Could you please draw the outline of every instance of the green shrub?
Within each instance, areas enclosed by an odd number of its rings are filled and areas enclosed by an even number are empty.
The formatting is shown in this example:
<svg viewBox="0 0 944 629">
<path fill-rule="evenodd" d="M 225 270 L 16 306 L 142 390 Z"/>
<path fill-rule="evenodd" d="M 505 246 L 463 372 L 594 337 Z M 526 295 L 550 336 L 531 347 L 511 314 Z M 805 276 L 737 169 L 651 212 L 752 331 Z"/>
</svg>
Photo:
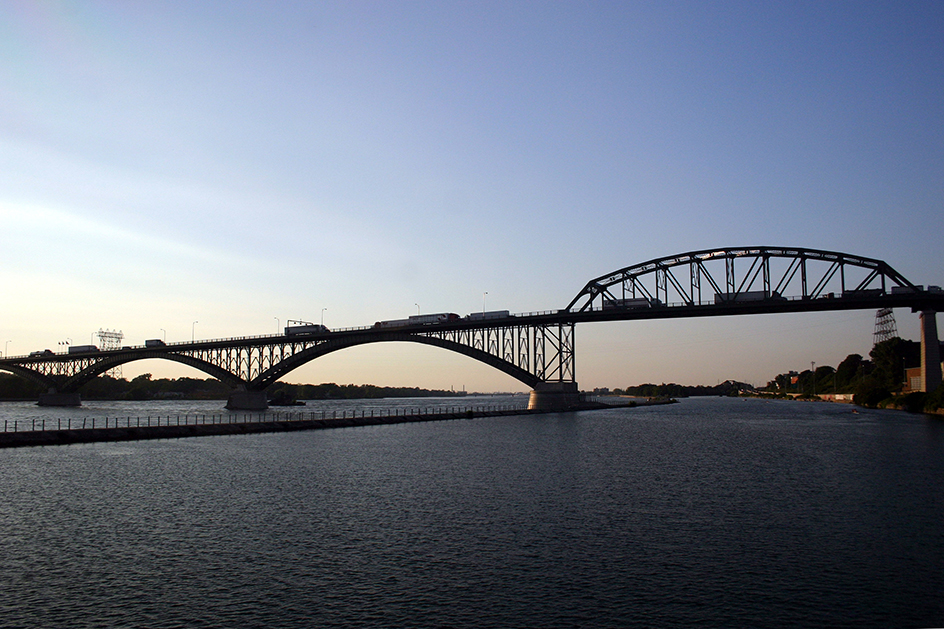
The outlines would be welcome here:
<svg viewBox="0 0 944 629">
<path fill-rule="evenodd" d="M 925 397 L 924 410 L 929 411 L 935 411 L 944 407 L 944 384 L 942 384 L 934 391 Z"/>
<path fill-rule="evenodd" d="M 925 406 L 926 394 L 921 392 L 912 392 L 898 399 L 897 405 L 907 411 L 913 413 L 919 413 L 923 411 Z"/>
<path fill-rule="evenodd" d="M 876 379 L 872 377 L 867 377 L 860 382 L 855 391 L 853 399 L 854 404 L 865 407 L 872 408 L 877 408 L 879 404 L 891 397 L 890 391 Z"/>
</svg>

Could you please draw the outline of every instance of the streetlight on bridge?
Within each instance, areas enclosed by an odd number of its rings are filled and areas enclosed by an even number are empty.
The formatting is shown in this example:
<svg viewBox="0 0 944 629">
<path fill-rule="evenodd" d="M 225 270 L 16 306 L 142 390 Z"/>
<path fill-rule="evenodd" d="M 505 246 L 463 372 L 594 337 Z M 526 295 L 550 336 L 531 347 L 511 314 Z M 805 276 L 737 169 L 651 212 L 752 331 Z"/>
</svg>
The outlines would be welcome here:
<svg viewBox="0 0 944 629">
<path fill-rule="evenodd" d="M 163 339 L 162 339 L 166 344 L 166 330 L 164 329 L 159 329 L 161 330 L 163 334 Z"/>
<path fill-rule="evenodd" d="M 194 342 L 194 334 L 195 325 L 200 322 L 198 321 L 193 321 L 192 326 L 192 337 L 191 342 Z"/>
<path fill-rule="evenodd" d="M 277 322 L 277 334 L 281 331 L 281 327 L 279 318 L 277 316 L 275 317 L 274 317 Z"/>
<path fill-rule="evenodd" d="M 4 353 L 3 355 L 8 357 L 9 353 L 8 352 L 8 345 L 11 340 L 7 340 L 6 342 L 5 340 L 5 346 Z"/>
<path fill-rule="evenodd" d="M 321 324 L 323 327 L 324 323 L 324 312 L 328 309 L 326 308 L 322 308 L 321 311 Z"/>
</svg>

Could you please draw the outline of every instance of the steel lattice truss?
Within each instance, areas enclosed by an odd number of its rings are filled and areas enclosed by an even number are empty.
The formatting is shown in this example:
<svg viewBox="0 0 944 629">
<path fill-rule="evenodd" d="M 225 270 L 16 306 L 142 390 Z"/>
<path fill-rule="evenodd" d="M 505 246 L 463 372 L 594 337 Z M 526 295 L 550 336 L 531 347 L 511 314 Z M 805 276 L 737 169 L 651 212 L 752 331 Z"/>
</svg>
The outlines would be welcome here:
<svg viewBox="0 0 944 629">
<path fill-rule="evenodd" d="M 54 355 L 28 358 L 3 365 L 9 370 L 53 390 L 61 392 L 75 391 L 95 377 L 125 363 L 143 359 L 164 358 L 192 366 L 236 388 L 261 391 L 295 368 L 329 353 L 362 344 L 389 341 L 417 342 L 441 347 L 464 354 L 493 366 L 532 386 L 540 382 L 559 381 L 574 382 L 574 323 L 554 323 L 526 325 L 497 325 L 488 327 L 441 329 L 434 326 L 415 326 L 407 330 L 365 330 L 351 333 L 310 335 L 303 338 L 265 337 L 218 342 L 173 344 L 159 347 L 89 353 L 84 355 Z"/>
<path fill-rule="evenodd" d="M 829 296 L 848 296 L 872 291 L 884 293 L 893 286 L 902 286 L 914 289 L 914 285 L 883 261 L 835 252 L 795 248 L 751 247 L 703 250 L 653 260 L 616 271 L 590 281 L 565 309 L 569 312 L 583 312 L 616 304 L 633 304 L 633 300 L 645 300 L 651 305 L 704 305 L 723 301 L 732 302 L 750 298 L 781 299 L 816 299 Z"/>
<path fill-rule="evenodd" d="M 515 373 L 507 372 L 532 386 L 540 382 L 575 382 L 574 323 L 545 325 L 526 325 L 431 331 L 426 334 L 429 338 L 436 339 L 458 346 L 471 348 L 475 351 L 516 367 Z M 490 365 L 503 368 L 493 360 L 487 360 Z M 524 373 L 530 374 L 531 378 L 524 378 Z"/>
<path fill-rule="evenodd" d="M 873 333 L 873 344 L 877 344 L 889 340 L 898 336 L 898 332 L 893 310 L 890 308 L 882 308 L 876 312 L 874 332 Z"/>
</svg>

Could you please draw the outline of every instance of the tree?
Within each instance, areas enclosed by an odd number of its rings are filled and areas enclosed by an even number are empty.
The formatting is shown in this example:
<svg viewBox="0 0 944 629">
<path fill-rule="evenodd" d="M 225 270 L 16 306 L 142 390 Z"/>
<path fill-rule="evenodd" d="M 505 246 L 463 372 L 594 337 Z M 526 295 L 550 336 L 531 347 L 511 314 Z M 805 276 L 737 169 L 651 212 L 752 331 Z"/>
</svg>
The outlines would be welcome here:
<svg viewBox="0 0 944 629">
<path fill-rule="evenodd" d="M 900 390 L 904 381 L 904 370 L 907 365 L 913 366 L 920 363 L 920 343 L 909 341 L 896 337 L 879 343 L 874 346 L 870 353 L 874 366 L 873 375 L 881 385 L 891 391 Z"/>
<path fill-rule="evenodd" d="M 840 363 L 836 370 L 836 384 L 837 390 L 847 390 L 854 381 L 863 362 L 862 356 L 858 354 L 850 354 Z"/>
<path fill-rule="evenodd" d="M 12 374 L 0 374 L 0 398 L 5 399 L 36 399 L 45 390 L 42 386 L 26 379 Z"/>
<path fill-rule="evenodd" d="M 824 365 L 816 368 L 814 376 L 816 393 L 824 393 L 830 391 L 835 392 L 838 378 L 834 378 L 835 370 L 830 366 Z"/>
<path fill-rule="evenodd" d="M 873 376 L 868 376 L 857 383 L 853 401 L 856 405 L 873 408 L 877 407 L 879 403 L 891 396 L 891 392 L 883 384 L 879 379 Z"/>
</svg>

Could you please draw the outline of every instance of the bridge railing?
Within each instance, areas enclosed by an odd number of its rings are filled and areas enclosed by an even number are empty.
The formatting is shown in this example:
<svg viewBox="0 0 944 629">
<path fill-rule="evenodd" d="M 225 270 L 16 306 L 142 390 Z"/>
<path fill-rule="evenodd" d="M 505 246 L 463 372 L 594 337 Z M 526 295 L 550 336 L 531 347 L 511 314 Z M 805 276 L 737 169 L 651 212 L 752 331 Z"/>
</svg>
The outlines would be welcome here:
<svg viewBox="0 0 944 629">
<path fill-rule="evenodd" d="M 150 416 L 44 418 L 4 420 L 1 433 L 44 432 L 86 430 L 230 424 L 264 423 L 268 422 L 337 421 L 348 419 L 389 418 L 428 418 L 466 416 L 470 413 L 475 414 L 527 412 L 527 397 L 518 403 L 495 405 L 438 405 L 384 409 L 375 408 L 292 411 L 274 411 L 237 413 L 156 415 Z"/>
</svg>

